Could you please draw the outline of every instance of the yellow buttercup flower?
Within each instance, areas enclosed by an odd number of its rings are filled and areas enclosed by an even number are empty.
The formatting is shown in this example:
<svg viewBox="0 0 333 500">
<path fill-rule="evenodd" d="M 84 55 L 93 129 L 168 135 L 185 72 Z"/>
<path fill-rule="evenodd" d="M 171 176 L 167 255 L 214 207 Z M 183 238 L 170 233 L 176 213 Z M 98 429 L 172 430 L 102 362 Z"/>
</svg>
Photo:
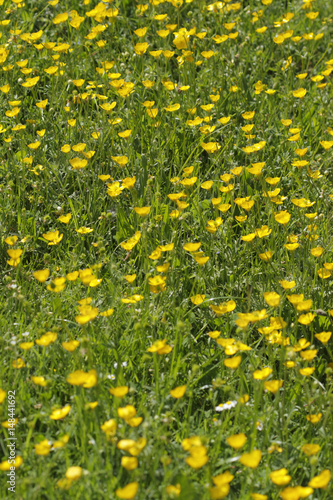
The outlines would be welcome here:
<svg viewBox="0 0 333 500">
<path fill-rule="evenodd" d="M 66 342 L 62 342 L 62 347 L 69 352 L 74 352 L 76 348 L 80 345 L 80 342 L 77 340 L 73 340 Z"/>
<path fill-rule="evenodd" d="M 30 88 L 36 85 L 40 78 L 38 75 L 37 77 L 29 78 L 24 82 L 22 84 L 23 87 Z"/>
<path fill-rule="evenodd" d="M 174 389 L 173 388 L 170 392 L 170 395 L 174 398 L 179 399 L 183 397 L 185 395 L 186 389 L 187 386 L 185 385 L 181 386 L 179 386 Z"/>
<path fill-rule="evenodd" d="M 28 350 L 32 348 L 34 344 L 33 340 L 32 342 L 24 342 L 20 344 L 20 348 L 22 348 L 24 350 Z"/>
<path fill-rule="evenodd" d="M 299 369 L 299 373 L 302 375 L 307 377 L 312 375 L 314 373 L 315 369 L 315 367 L 309 367 L 305 368 Z"/>
<path fill-rule="evenodd" d="M 286 225 L 289 221 L 291 217 L 291 214 L 286 210 L 278 212 L 277 211 L 274 215 L 275 220 L 280 224 Z"/>
<path fill-rule="evenodd" d="M 143 217 L 148 215 L 150 212 L 151 207 L 134 207 L 134 210 L 138 215 Z"/>
<path fill-rule="evenodd" d="M 235 301 L 232 300 L 228 301 L 229 302 L 219 304 L 218 306 L 210 305 L 210 308 L 214 311 L 217 316 L 220 316 L 228 312 L 229 312 L 233 311 L 236 307 L 236 305 Z"/>
<path fill-rule="evenodd" d="M 128 386 L 117 386 L 119 387 L 111 388 L 110 387 L 109 392 L 114 396 L 119 397 L 117 398 L 122 398 L 126 395 L 127 395 L 129 390 Z"/>
<path fill-rule="evenodd" d="M 123 167 L 128 163 L 128 157 L 126 156 L 111 156 L 112 160 L 120 166 Z"/>
<path fill-rule="evenodd" d="M 199 242 L 197 243 L 187 243 L 183 246 L 184 250 L 188 251 L 189 252 L 194 252 L 198 251 L 201 245 L 201 243 Z"/>
<path fill-rule="evenodd" d="M 0 470 L 3 471 L 8 471 L 13 470 L 12 468 L 13 466 L 15 470 L 16 469 L 22 465 L 23 461 L 22 457 L 18 455 L 13 459 L 6 460 L 0 463 Z"/>
<path fill-rule="evenodd" d="M 321 449 L 320 445 L 316 444 L 306 444 L 302 446 L 302 451 L 308 456 L 316 455 L 320 450 Z"/>
<path fill-rule="evenodd" d="M 259 450 L 253 450 L 252 452 L 243 454 L 240 458 L 239 460 L 241 464 L 252 469 L 257 468 L 261 460 L 262 456 L 262 452 Z"/>
<path fill-rule="evenodd" d="M 312 478 L 310 482 L 308 484 L 309 487 L 316 488 L 326 488 L 331 479 L 331 474 L 330 470 L 326 469 L 322 472 L 322 473 Z"/>
<path fill-rule="evenodd" d="M 12 361 L 12 367 L 18 369 L 24 368 L 26 365 L 23 359 L 21 358 L 17 358 L 17 359 Z"/>
<path fill-rule="evenodd" d="M 80 314 L 76 316 L 75 315 L 75 320 L 78 324 L 83 325 L 91 321 L 97 317 L 99 312 L 98 308 L 89 306 L 82 306 L 80 309 Z M 90 280 L 89 283 L 90 284 L 92 280 Z"/>
<path fill-rule="evenodd" d="M 42 283 L 43 283 L 47 280 L 50 275 L 50 271 L 47 269 L 43 269 L 45 270 L 39 270 L 34 272 L 33 275 L 35 279 Z"/>
<path fill-rule="evenodd" d="M 63 234 L 60 234 L 59 236 L 59 232 L 57 229 L 56 231 L 52 231 L 43 234 L 43 238 L 47 240 L 48 241 L 48 245 L 56 245 L 62 240 L 63 236 Z"/>
<path fill-rule="evenodd" d="M 279 486 L 284 486 L 288 484 L 291 480 L 292 479 L 290 475 L 288 475 L 288 473 L 287 469 L 283 468 L 274 471 L 270 473 L 270 478 L 273 483 Z"/>
<path fill-rule="evenodd" d="M 191 302 L 195 305 L 200 305 L 205 299 L 205 295 L 203 294 L 198 294 L 194 296 L 193 296 L 190 298 Z"/>
<path fill-rule="evenodd" d="M 251 145 L 253 146 L 243 147 L 242 149 L 245 153 L 249 154 L 260 150 L 264 148 L 266 144 L 266 141 L 259 141 L 261 142 Z"/>
<path fill-rule="evenodd" d="M 67 405 L 63 407 L 64 408 L 53 410 L 53 411 L 50 416 L 50 419 L 55 420 L 59 420 L 64 418 L 67 416 L 71 409 L 71 405 Z"/>
<path fill-rule="evenodd" d="M 328 343 L 332 335 L 332 332 L 328 331 L 329 332 L 323 332 L 316 334 L 315 335 L 315 336 L 318 340 L 324 344 Z"/>
<path fill-rule="evenodd" d="M 283 380 L 272 380 L 270 381 L 266 381 L 264 382 L 264 386 L 266 390 L 273 393 L 274 395 L 283 385 Z"/>
<path fill-rule="evenodd" d="M 156 341 L 152 344 L 152 346 L 147 349 L 147 352 L 156 353 L 160 355 L 164 354 L 168 354 L 172 349 L 172 347 L 166 344 L 167 340 L 165 338 L 164 340 L 160 340 Z"/>
<path fill-rule="evenodd" d="M 40 346 L 46 347 L 55 342 L 57 338 L 57 333 L 53 332 L 47 332 L 38 339 L 36 340 L 36 344 Z"/>
<path fill-rule="evenodd" d="M 35 445 L 34 444 L 35 452 L 36 454 L 42 456 L 46 456 L 50 453 L 51 449 L 51 443 L 46 439 L 39 443 Z"/>
<path fill-rule="evenodd" d="M 237 450 L 242 448 L 245 444 L 247 440 L 247 438 L 245 434 L 243 433 L 239 433 L 241 434 L 236 434 L 231 436 L 226 439 L 227 443 L 233 448 Z"/>
<path fill-rule="evenodd" d="M 74 158 L 68 161 L 71 165 L 73 169 L 77 169 L 77 170 L 85 167 L 87 164 L 88 163 L 87 160 L 81 159 L 77 157 Z"/>
<path fill-rule="evenodd" d="M 329 150 L 333 145 L 333 141 L 320 141 L 320 143 L 325 150 Z"/>
<path fill-rule="evenodd" d="M 315 318 L 315 314 L 310 312 L 309 313 L 300 315 L 299 319 L 298 317 L 298 322 L 304 325 L 307 325 L 311 323 Z"/>
<path fill-rule="evenodd" d="M 94 229 L 87 227 L 79 227 L 81 228 L 74 230 L 78 233 L 82 235 L 88 234 L 94 231 L 92 230 Z"/>
<path fill-rule="evenodd" d="M 142 42 L 144 43 L 138 43 L 134 46 L 134 50 L 137 55 L 142 55 L 147 51 L 149 44 L 146 42 Z"/>
<path fill-rule="evenodd" d="M 318 423 L 321 419 L 322 417 L 322 413 L 317 413 L 319 414 L 311 414 L 306 416 L 306 419 L 313 424 L 314 424 Z"/>
<path fill-rule="evenodd" d="M 294 91 L 293 92 L 293 96 L 298 98 L 302 98 L 306 95 L 307 91 L 306 89 L 302 88 L 299 89 Z"/>
<path fill-rule="evenodd" d="M 23 252 L 23 250 L 21 249 L 7 249 L 6 251 L 10 258 L 10 260 L 6 262 L 8 263 L 8 264 L 14 267 L 17 267 L 21 259 L 20 258 Z"/>
<path fill-rule="evenodd" d="M 69 16 L 67 12 L 59 14 L 53 19 L 53 24 L 59 24 L 65 22 L 68 18 Z"/>
<path fill-rule="evenodd" d="M 33 383 L 42 387 L 46 387 L 47 386 L 47 382 L 43 376 L 32 376 L 31 379 L 33 382 Z"/>
<path fill-rule="evenodd" d="M 67 379 L 66 379 L 69 384 L 74 385 L 81 386 L 85 388 L 89 388 L 94 387 L 97 383 L 97 374 L 96 370 L 91 370 L 87 373 L 81 370 L 76 370 L 76 371 L 68 375 Z"/>
<path fill-rule="evenodd" d="M 253 119 L 253 118 L 255 114 L 255 112 L 253 111 L 251 112 L 246 112 L 242 114 L 242 117 L 247 120 L 249 120 Z"/>
<path fill-rule="evenodd" d="M 131 471 L 136 469 L 138 466 L 138 459 L 135 457 L 131 457 L 123 456 L 121 459 L 121 466 L 127 470 L 127 471 Z"/>
<path fill-rule="evenodd" d="M 116 489 L 115 493 L 117 497 L 121 499 L 130 500 L 134 498 L 135 497 L 138 490 L 139 486 L 138 482 L 132 482 L 128 484 L 125 487 Z"/>
<path fill-rule="evenodd" d="M 241 362 L 241 356 L 235 356 L 231 358 L 229 358 L 224 360 L 224 364 L 227 368 L 234 369 L 238 368 Z"/>
<path fill-rule="evenodd" d="M 257 370 L 254 372 L 253 373 L 253 378 L 257 380 L 262 380 L 268 378 L 268 377 L 273 371 L 271 368 L 267 367 L 261 370 Z"/>
<path fill-rule="evenodd" d="M 72 215 L 73 214 L 69 213 L 61 216 L 57 219 L 61 222 L 65 224 L 68 224 L 72 216 Z"/>
<path fill-rule="evenodd" d="M 275 292 L 265 292 L 264 294 L 264 298 L 267 304 L 272 307 L 277 307 L 280 303 L 280 299 L 281 299 L 280 295 Z"/>
<path fill-rule="evenodd" d="M 65 474 L 65 476 L 68 480 L 75 481 L 79 479 L 82 475 L 82 468 L 78 466 L 72 466 L 68 468 Z"/>
<path fill-rule="evenodd" d="M 267 252 L 261 253 L 259 254 L 259 258 L 264 261 L 266 262 L 270 261 L 271 258 L 273 254 L 273 251 L 265 251 Z"/>
<path fill-rule="evenodd" d="M 201 143 L 202 148 L 208 153 L 213 153 L 221 149 L 221 146 L 216 142 L 211 142 L 207 143 Z"/>
</svg>

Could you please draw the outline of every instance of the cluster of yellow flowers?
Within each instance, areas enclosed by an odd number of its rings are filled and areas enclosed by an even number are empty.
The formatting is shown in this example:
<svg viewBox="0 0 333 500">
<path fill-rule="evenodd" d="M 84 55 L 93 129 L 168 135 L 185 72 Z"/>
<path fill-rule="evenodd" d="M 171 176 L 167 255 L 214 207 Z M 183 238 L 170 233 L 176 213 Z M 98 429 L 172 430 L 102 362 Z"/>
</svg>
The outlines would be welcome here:
<svg viewBox="0 0 333 500">
<path fill-rule="evenodd" d="M 207 470 L 201 497 L 221 500 L 232 492 L 259 500 L 280 496 L 284 500 L 298 500 L 330 487 L 331 471 L 317 459 L 326 433 L 332 401 L 329 386 L 332 371 L 330 281 L 333 269 L 330 229 L 332 194 L 330 174 L 333 129 L 329 126 L 333 63 L 329 12 L 323 0 L 262 0 L 258 5 L 227 0 L 208 3 L 201 0 L 147 0 L 143 3 L 99 0 L 31 2 L 1 0 L 0 51 L 2 121 L 0 129 L 3 151 L 0 166 L 6 177 L 4 201 L 5 308 L 18 332 L 5 347 L 0 393 L 0 412 L 5 415 L 6 396 L 12 384 L 22 383 L 38 413 L 29 423 L 21 454 L 0 463 L 0 471 L 32 469 L 40 458 L 54 455 L 67 466 L 55 485 L 63 491 L 89 480 L 87 450 L 98 434 L 98 459 L 108 463 L 109 453 L 101 449 L 103 441 L 112 451 L 112 495 L 120 499 L 153 498 L 151 490 L 145 497 L 144 484 L 147 455 L 163 464 L 166 483 L 161 498 L 186 498 L 183 470 L 200 478 L 200 469 Z M 275 439 L 273 419 L 279 414 L 282 440 L 288 440 L 286 416 L 297 408 L 304 431 L 299 447 L 311 466 L 304 474 L 274 457 L 295 445 Z M 248 492 L 236 482 L 242 471 L 260 469 L 264 461 L 269 470 L 256 479 Z M 183 459 L 176 464 L 160 450 L 171 443 Z M 3 432 L 20 431 L 20 418 L 2 421 Z M 82 462 L 72 450 L 81 446 L 85 451 Z M 41 433 L 31 446 L 33 431 L 41 423 Z M 75 425 L 85 434 L 80 445 Z M 117 375 L 105 374 L 112 362 Z M 265 424 L 266 439 L 257 437 Z M 35 16 L 37 28 L 27 31 Z M 177 437 L 171 434 L 179 424 Z M 138 386 L 144 393 L 140 402 Z"/>
</svg>

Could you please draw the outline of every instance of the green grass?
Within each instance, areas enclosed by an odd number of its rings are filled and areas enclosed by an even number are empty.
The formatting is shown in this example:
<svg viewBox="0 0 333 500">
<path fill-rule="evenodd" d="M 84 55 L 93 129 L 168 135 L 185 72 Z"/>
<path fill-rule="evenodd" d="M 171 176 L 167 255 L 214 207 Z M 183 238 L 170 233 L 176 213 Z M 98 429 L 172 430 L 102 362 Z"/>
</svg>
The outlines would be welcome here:
<svg viewBox="0 0 333 500">
<path fill-rule="evenodd" d="M 1 498 L 53 499 L 74 498 L 113 498 L 201 500 L 225 498 L 247 500 L 331 499 L 333 491 L 329 476 L 333 460 L 332 337 L 325 341 L 318 334 L 332 331 L 333 313 L 332 271 L 333 175 L 332 168 L 333 124 L 332 89 L 333 53 L 333 20 L 329 2 L 280 1 L 258 2 L 149 1 L 141 14 L 139 3 L 127 0 L 98 4 L 90 0 L 54 3 L 27 0 L 24 5 L 4 0 L 0 8 L 1 124 L 0 188 L 1 330 L 0 420 L 8 421 L 10 392 L 15 390 L 16 448 L 15 493 L 7 490 L 10 427 L 1 426 L 0 484 Z M 225 440 L 243 432 L 247 439 L 242 448 L 234 449 Z M 246 464 L 242 454 L 260 450 L 261 462 Z M 218 485 L 219 475 L 228 471 L 234 476 L 229 486 Z M 129 392 L 121 398 L 110 394 L 110 388 L 126 386 Z M 271 472 L 285 468 L 290 477 L 275 481 Z M 128 471 L 123 457 L 137 457 L 138 466 Z M 54 420 L 49 416 L 69 405 L 70 413 Z M 137 42 L 150 44 L 142 56 L 134 53 Z M 169 391 L 186 385 L 185 395 L 175 399 Z M 272 368 L 267 378 L 255 379 L 257 369 Z M 311 457 L 304 452 L 306 443 L 320 445 Z M 125 406 L 143 421 L 121 417 Z M 60 236 L 53 246 L 45 235 L 56 230 Z M 230 369 L 225 360 L 240 357 L 240 364 Z M 183 32 L 187 38 L 185 52 L 177 46 Z M 263 147 L 248 153 L 243 149 L 259 142 Z M 69 162 L 75 158 L 87 161 L 75 169 Z M 48 269 L 43 283 L 33 273 Z M 169 58 L 150 51 L 175 51 Z M 70 15 L 57 24 L 52 21 L 64 12 Z M 150 207 L 148 215 L 137 214 L 139 207 Z M 284 211 L 291 217 L 279 222 L 278 213 Z M 146 27 L 148 32 L 141 38 L 134 31 Z M 73 27 L 76 10 L 83 23 Z M 73 479 L 68 479 L 72 466 L 79 467 Z M 302 87 L 307 90 L 303 97 L 292 94 Z M 280 381 L 280 388 L 269 390 L 273 380 Z M 204 143 L 213 143 L 213 152 L 206 152 Z M 184 195 L 175 201 L 168 197 L 176 192 Z M 262 257 L 268 251 L 274 252 L 266 262 Z M 194 251 L 185 244 L 201 243 Z M 71 213 L 66 224 L 58 218 Z M 219 43 L 216 36 L 232 35 Z M 288 290 L 283 280 L 296 283 Z M 149 116 L 150 110 L 159 109 L 156 117 Z M 117 156 L 128 160 L 120 167 Z M 130 129 L 128 139 L 118 135 Z M 38 76 L 31 86 L 21 85 Z M 318 416 L 318 423 L 311 422 L 310 415 Z M 170 30 L 163 39 L 159 30 Z M 249 120 L 243 113 L 256 112 Z M 164 109 L 178 103 L 173 112 Z M 80 235 L 80 227 L 92 230 Z M 153 18 L 166 13 L 164 21 Z M 210 111 L 200 108 L 214 103 Z M 298 370 L 315 368 L 307 374 Z"/>
</svg>

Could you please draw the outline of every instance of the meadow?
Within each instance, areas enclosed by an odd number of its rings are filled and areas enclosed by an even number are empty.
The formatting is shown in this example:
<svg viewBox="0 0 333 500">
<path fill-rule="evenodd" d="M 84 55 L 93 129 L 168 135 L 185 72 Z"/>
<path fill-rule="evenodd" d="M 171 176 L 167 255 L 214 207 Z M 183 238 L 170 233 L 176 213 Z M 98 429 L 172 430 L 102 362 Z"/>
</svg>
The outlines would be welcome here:
<svg viewBox="0 0 333 500">
<path fill-rule="evenodd" d="M 62 0 L 0 0 L 0 142 L 0 239 L 0 332 L 0 497 L 35 500 L 77 499 L 196 500 L 329 500 L 333 498 L 333 354 L 333 165 L 333 12 L 329 0 L 208 0 Z"/>
</svg>

